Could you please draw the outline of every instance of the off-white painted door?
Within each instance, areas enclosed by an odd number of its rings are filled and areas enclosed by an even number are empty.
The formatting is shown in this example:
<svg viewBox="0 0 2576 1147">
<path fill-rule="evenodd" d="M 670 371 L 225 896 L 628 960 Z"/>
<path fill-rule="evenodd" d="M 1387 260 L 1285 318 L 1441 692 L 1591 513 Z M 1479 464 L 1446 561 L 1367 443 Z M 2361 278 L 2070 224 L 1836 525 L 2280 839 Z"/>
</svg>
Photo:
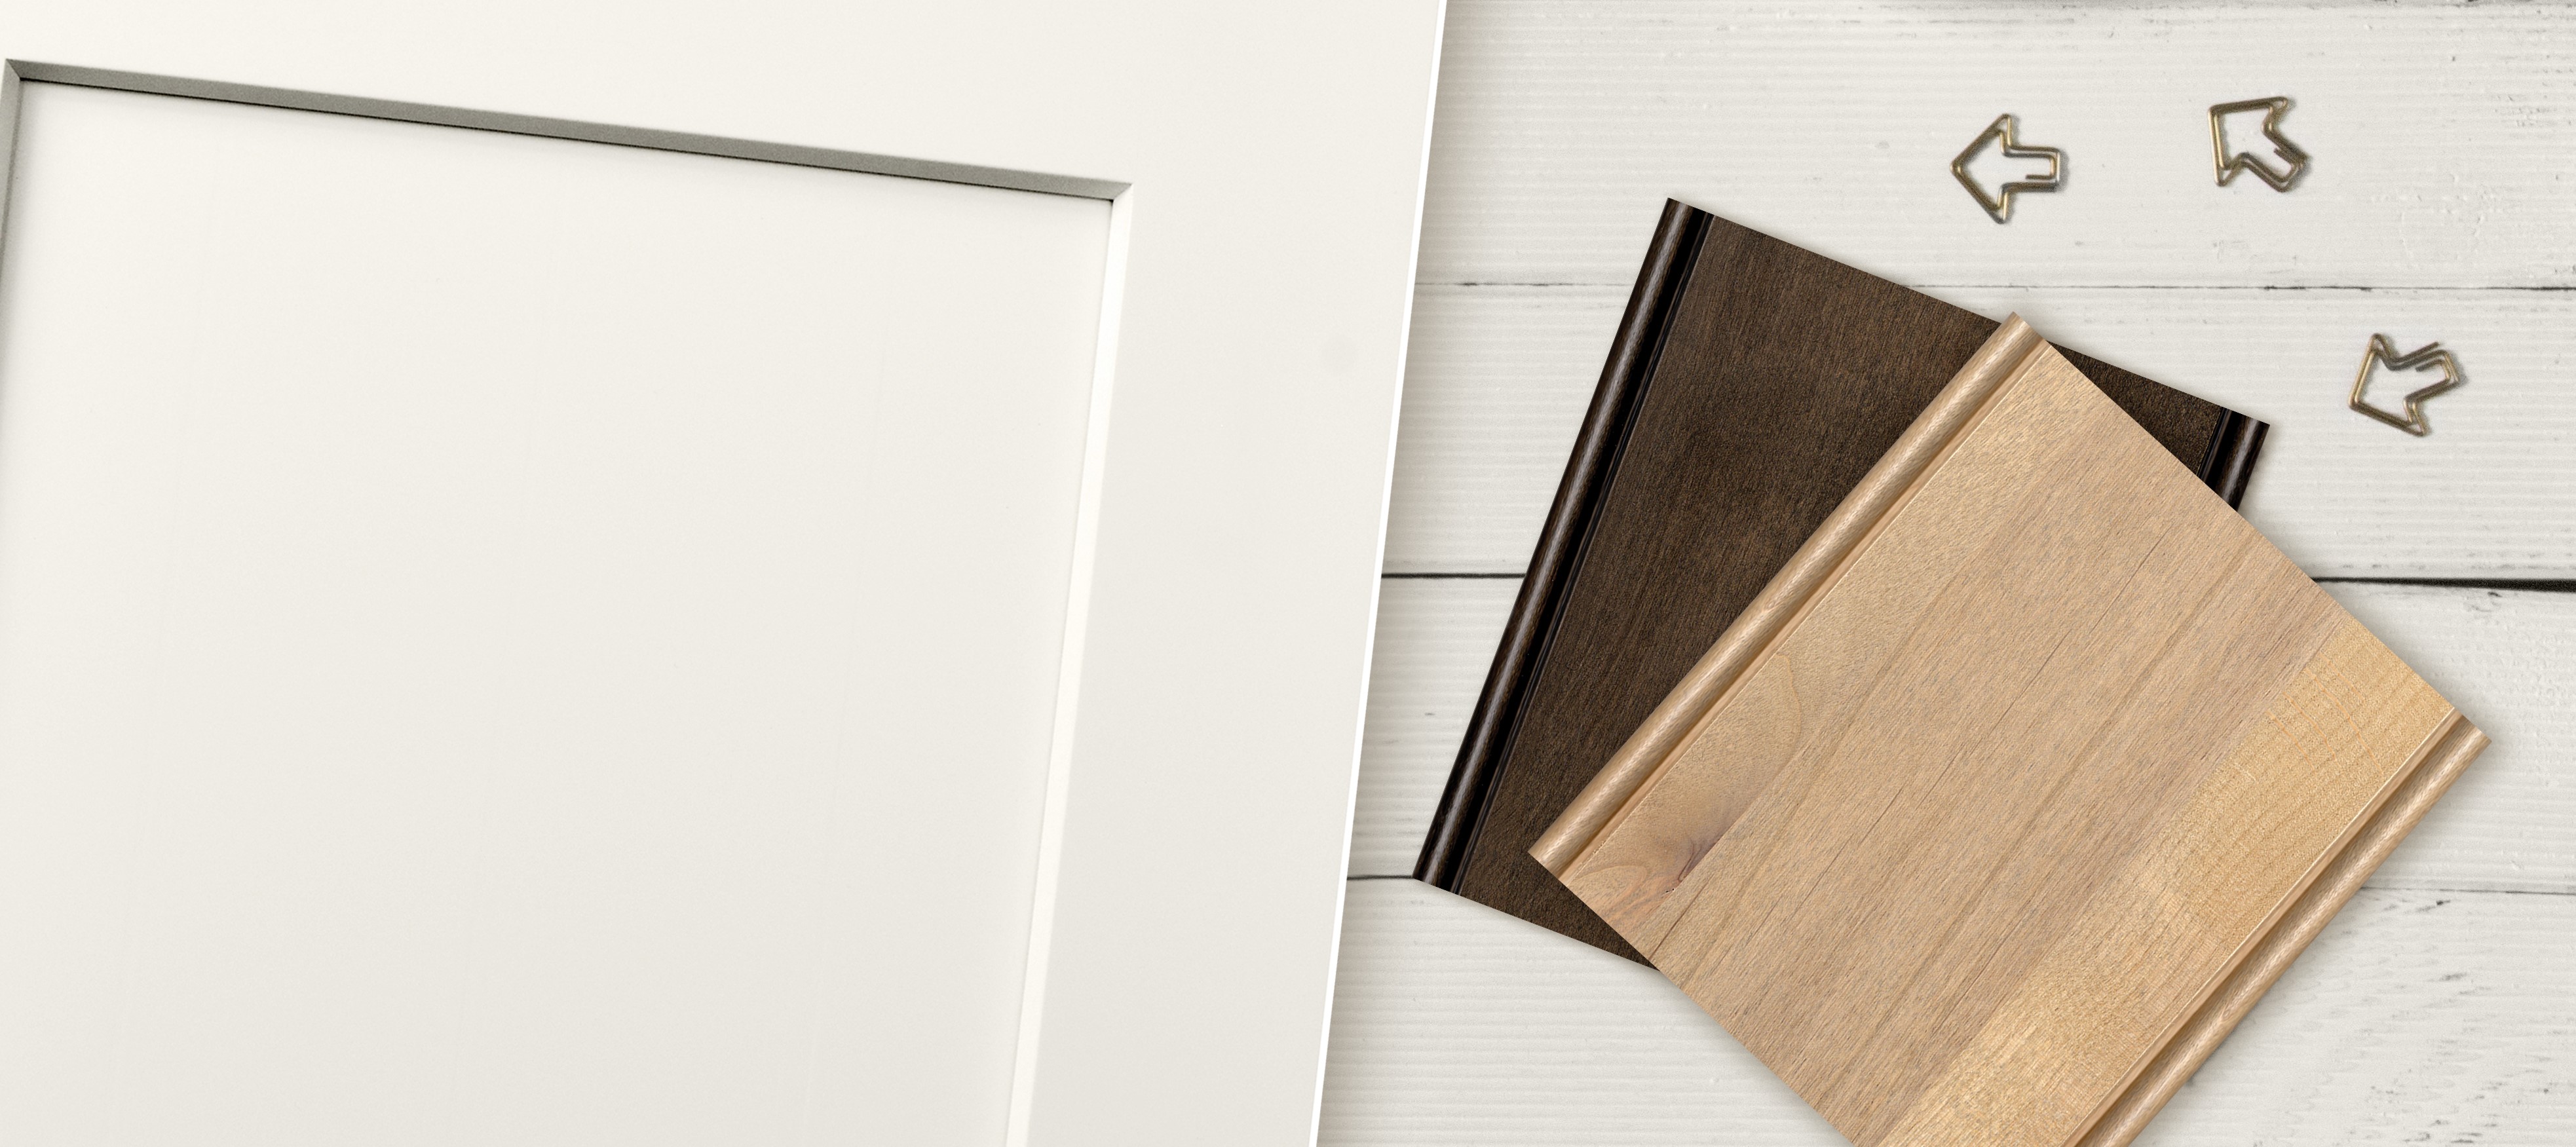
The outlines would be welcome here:
<svg viewBox="0 0 2576 1147">
<path fill-rule="evenodd" d="M 1427 5 L 1255 21 L 1158 8 L 965 14 L 718 9 L 657 18 L 569 3 L 332 14 L 281 2 L 0 10 L 16 128 L 0 275 L 0 1139 L 54 1143 L 1305 1142 L 1312 1134 L 1437 22 Z"/>
<path fill-rule="evenodd" d="M 624 1143 L 885 1135 L 913 1142 L 998 1140 L 1007 1108 L 1079 494 L 1110 206 L 1096 200 L 34 82 L 25 86 L 0 313 L 0 915 L 0 1126 L 21 1141 L 187 1143 L 209 1122 L 241 1126 L 244 1142 L 508 1142 L 561 1130 Z"/>
</svg>

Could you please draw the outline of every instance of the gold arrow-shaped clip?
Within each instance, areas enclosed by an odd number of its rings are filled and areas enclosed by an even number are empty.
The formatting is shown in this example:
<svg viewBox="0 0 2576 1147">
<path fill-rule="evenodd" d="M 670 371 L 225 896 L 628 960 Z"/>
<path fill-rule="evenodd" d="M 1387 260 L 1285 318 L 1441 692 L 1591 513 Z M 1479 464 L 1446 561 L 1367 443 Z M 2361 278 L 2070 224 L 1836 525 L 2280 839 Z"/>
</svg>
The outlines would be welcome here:
<svg viewBox="0 0 2576 1147">
<path fill-rule="evenodd" d="M 1953 175 L 1997 224 L 2008 223 L 2014 194 L 2021 192 L 2052 192 L 2059 189 L 2063 152 L 2055 148 L 2022 146 L 2015 138 L 2017 119 L 2008 113 L 1998 117 L 1949 165 Z M 1996 196 L 1989 197 L 1968 173 L 1968 164 L 1991 141 L 1999 141 L 2004 157 L 2017 159 L 2044 158 L 2051 164 L 2044 178 L 2017 180 L 2004 183 Z"/>
<path fill-rule="evenodd" d="M 2304 175 L 2310 156 L 2280 133 L 2280 123 L 2293 102 L 2287 97 L 2272 97 L 2214 105 L 2209 109 L 2218 186 L 2226 186 L 2240 173 L 2249 170 L 2277 192 L 2285 192 Z M 2224 121 L 2226 115 L 2268 108 L 2262 127 L 2263 133 L 2279 158 L 2290 165 L 2286 171 L 2277 173 L 2270 165 L 2250 152 L 2238 151 L 2232 154 L 2226 143 Z"/>
<path fill-rule="evenodd" d="M 2367 348 L 2349 400 L 2349 408 L 2415 436 L 2428 435 L 2430 427 L 2420 407 L 2424 401 L 2463 384 L 2466 380 L 2454 356 L 2435 342 L 2400 356 L 2387 336 L 2374 333 Z M 2382 362 L 2391 370 L 2426 370 L 2438 366 L 2443 371 L 2443 379 L 2404 395 L 2405 417 L 2401 417 L 2365 402 L 2364 393 L 2374 365 Z"/>
</svg>

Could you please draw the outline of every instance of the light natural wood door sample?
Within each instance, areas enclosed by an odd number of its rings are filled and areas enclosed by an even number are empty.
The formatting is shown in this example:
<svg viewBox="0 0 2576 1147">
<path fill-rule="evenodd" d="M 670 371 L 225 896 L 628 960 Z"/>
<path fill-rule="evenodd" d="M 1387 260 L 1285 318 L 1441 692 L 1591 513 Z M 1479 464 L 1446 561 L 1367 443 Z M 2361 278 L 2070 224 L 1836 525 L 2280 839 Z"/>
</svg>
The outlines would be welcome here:
<svg viewBox="0 0 2576 1147">
<path fill-rule="evenodd" d="M 2110 1145 L 2132 1137 L 2485 742 L 2455 710 L 2017 318 L 1993 337 L 1533 850 L 1567 885 L 1858 1145 Z"/>
</svg>

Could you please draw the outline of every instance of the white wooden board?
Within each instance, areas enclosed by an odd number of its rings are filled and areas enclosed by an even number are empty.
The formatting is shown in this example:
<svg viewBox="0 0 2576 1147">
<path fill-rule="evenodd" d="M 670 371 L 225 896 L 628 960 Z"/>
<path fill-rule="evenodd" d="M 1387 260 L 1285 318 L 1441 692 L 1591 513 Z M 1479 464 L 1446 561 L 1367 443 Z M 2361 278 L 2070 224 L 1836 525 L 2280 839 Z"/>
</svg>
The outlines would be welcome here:
<svg viewBox="0 0 2576 1147">
<path fill-rule="evenodd" d="M 1390 578 L 1382 592 L 1349 870 L 1354 875 L 1409 875 L 1420 851 L 1433 807 L 1440 796 L 1520 582 L 1518 578 L 1437 579 Z"/>
<path fill-rule="evenodd" d="M 1520 573 L 1525 570 L 1627 298 L 1627 287 L 1467 287 L 1425 284 L 1416 289 L 1414 337 L 1408 363 L 1402 430 L 1395 461 L 1385 568 L 1394 573 Z"/>
<path fill-rule="evenodd" d="M 1844 1141 L 1698 1007 L 1653 971 L 1407 879 L 1353 882 L 1328 1077 L 1322 1142 L 1333 1147 L 1550 1147 L 1579 1144 L 1831 1147 Z M 2570 949 L 2576 947 L 2576 897 L 2365 889 L 2138 1141 L 2144 1147 L 2341 1147 L 2348 1144 L 2554 1144 L 2576 1141 L 2576 1021 L 2565 1005 Z"/>
<path fill-rule="evenodd" d="M 2016 308 L 2052 338 L 2275 424 L 2247 512 L 2316 575 L 2576 577 L 2576 406 L 2561 399 L 2576 374 L 2576 259 L 2569 256 L 2576 197 L 2563 157 L 2576 153 L 2576 67 L 2558 47 L 2576 37 L 2576 6 L 2339 3 L 2119 5 L 1694 3 L 1511 0 L 1462 6 L 1449 32 L 1389 569 L 1430 572 L 1521 568 L 1662 200 L 1673 196 L 1999 319 Z M 2470 383 L 2428 405 L 2434 436 L 2415 441 L 2343 408 L 2370 334 L 2454 349 Z M 1993 225 L 1951 178 L 1947 163 L 1996 113 L 2018 112 L 2028 141 L 2067 149 L 2068 181 L 2061 193 L 2026 196 L 2009 226 Z M 2292 193 L 2213 182 L 2206 109 L 2221 101 L 2285 94 L 2297 99 L 2285 131 L 2317 159 Z"/>
<path fill-rule="evenodd" d="M 1449 25 L 1421 275 L 1428 282 L 1626 284 L 1663 197 L 1673 195 L 1908 284 L 2547 287 L 2576 286 L 2576 265 L 2556 243 L 2576 202 L 2563 160 L 2576 146 L 2576 73 L 2564 52 L 2576 15 L 2565 3 L 2121 3 L 2037 7 L 2008 1 L 1807 3 L 1795 0 L 1482 0 L 1458 5 Z M 1951 177 L 1947 166 L 1998 113 L 2017 113 L 2023 142 L 2065 150 L 2065 188 L 2020 200 L 2010 225 L 1995 226 Z M 2206 112 L 2214 103 L 2292 96 L 2284 134 L 2315 157 L 2311 173 L 2286 196 L 2244 178 L 2216 187 Z"/>
<path fill-rule="evenodd" d="M 2324 588 L 2492 736 L 2493 742 L 2371 880 L 2372 887 L 2576 896 L 2576 593 L 2340 583 Z"/>
</svg>

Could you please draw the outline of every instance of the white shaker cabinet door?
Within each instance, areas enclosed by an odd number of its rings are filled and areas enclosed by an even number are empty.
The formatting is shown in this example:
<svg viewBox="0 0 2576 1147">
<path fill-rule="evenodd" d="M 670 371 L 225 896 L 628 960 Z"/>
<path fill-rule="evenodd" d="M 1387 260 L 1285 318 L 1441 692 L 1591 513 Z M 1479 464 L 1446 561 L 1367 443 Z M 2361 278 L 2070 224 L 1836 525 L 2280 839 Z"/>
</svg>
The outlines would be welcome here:
<svg viewBox="0 0 2576 1147">
<path fill-rule="evenodd" d="M 261 0 L 220 5 L 0 3 L 13 135 L 0 263 L 0 1141 L 58 1144 L 1302 1143 L 1312 1138 L 1438 28 L 1429 4 L 1262 16 L 1159 6 L 973 11 L 733 5 L 678 12 L 553 2 L 327 8 Z"/>
</svg>

